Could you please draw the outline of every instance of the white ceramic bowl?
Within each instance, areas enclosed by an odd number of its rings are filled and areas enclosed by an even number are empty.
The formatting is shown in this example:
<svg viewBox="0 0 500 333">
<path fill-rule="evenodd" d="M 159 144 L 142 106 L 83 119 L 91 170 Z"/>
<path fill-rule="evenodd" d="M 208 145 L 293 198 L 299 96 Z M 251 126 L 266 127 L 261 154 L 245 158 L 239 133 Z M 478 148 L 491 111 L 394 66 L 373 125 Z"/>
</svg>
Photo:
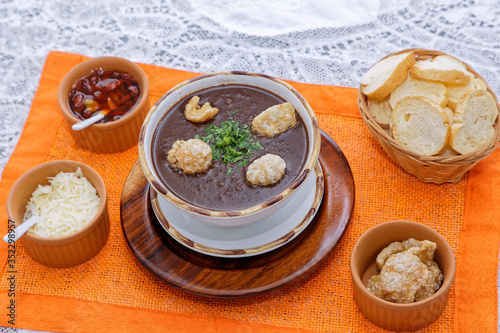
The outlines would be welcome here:
<svg viewBox="0 0 500 333">
<path fill-rule="evenodd" d="M 172 206 L 201 221 L 220 226 L 239 226 L 257 221 L 270 215 L 277 211 L 286 204 L 293 195 L 307 195 L 307 193 L 300 193 L 301 185 L 308 176 L 314 176 L 313 168 L 317 162 L 319 154 L 321 135 L 315 114 L 305 99 L 291 86 L 281 80 L 265 75 L 237 71 L 239 72 L 220 72 L 199 76 L 179 84 L 162 96 L 149 112 L 143 124 L 139 140 L 139 156 L 142 169 L 152 188 Z M 152 158 L 152 142 L 158 124 L 165 114 L 180 100 L 191 94 L 204 89 L 224 84 L 242 84 L 257 87 L 272 92 L 292 104 L 300 115 L 306 127 L 308 135 L 308 149 L 306 161 L 298 175 L 285 190 L 273 198 L 269 198 L 263 203 L 244 209 L 225 211 L 212 210 L 196 206 L 183 200 L 170 191 L 168 185 L 163 182 L 156 172 Z"/>
</svg>

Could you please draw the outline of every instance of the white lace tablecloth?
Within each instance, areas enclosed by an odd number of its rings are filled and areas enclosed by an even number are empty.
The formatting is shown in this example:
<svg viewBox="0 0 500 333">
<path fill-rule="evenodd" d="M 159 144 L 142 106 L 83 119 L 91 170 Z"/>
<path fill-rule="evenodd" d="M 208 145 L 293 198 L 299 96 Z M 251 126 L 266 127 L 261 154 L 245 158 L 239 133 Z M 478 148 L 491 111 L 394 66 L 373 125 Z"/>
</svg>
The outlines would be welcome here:
<svg viewBox="0 0 500 333">
<path fill-rule="evenodd" d="M 394 0 L 188 0 L 104 1 L 82 0 L 78 1 L 4 0 L 0 2 L 0 175 L 22 132 L 48 51 L 55 50 L 82 54 L 88 56 L 115 55 L 137 62 L 154 64 L 177 69 L 199 72 L 208 72 L 224 70 L 244 70 L 264 73 L 286 79 L 309 83 L 357 87 L 362 76 L 368 68 L 385 55 L 405 48 L 424 48 L 444 51 L 465 61 L 484 77 L 496 94 L 500 96 L 500 4 L 496 1 L 448 1 L 416 0 L 411 2 Z"/>
</svg>

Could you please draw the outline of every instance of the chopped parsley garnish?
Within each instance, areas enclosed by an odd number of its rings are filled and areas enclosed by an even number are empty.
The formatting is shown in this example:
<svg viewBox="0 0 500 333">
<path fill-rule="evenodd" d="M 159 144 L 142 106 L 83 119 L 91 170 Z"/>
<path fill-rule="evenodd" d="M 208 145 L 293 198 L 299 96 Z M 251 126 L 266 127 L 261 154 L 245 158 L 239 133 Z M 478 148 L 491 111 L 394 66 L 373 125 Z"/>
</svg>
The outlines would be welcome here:
<svg viewBox="0 0 500 333">
<path fill-rule="evenodd" d="M 226 164 L 236 164 L 240 167 L 246 166 L 252 156 L 254 150 L 262 150 L 263 148 L 257 138 L 252 133 L 250 127 L 246 124 L 241 125 L 237 120 L 228 120 L 217 126 L 212 124 L 205 129 L 207 135 L 203 137 L 196 135 L 195 138 L 200 139 L 209 144 L 212 150 L 212 160 L 220 160 Z M 231 174 L 233 167 L 229 166 L 228 167 L 227 175 Z"/>
</svg>

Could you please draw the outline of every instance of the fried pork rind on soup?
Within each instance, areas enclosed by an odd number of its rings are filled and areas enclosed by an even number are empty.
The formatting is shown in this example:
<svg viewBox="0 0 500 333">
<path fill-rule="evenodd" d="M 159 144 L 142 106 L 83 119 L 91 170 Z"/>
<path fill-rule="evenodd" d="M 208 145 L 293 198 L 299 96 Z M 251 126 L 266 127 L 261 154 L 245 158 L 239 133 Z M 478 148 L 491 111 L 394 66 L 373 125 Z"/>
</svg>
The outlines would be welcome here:
<svg viewBox="0 0 500 333">
<path fill-rule="evenodd" d="M 188 103 L 185 108 L 185 115 L 186 119 L 192 122 L 200 123 L 207 121 L 213 117 L 218 113 L 218 109 L 211 106 L 209 102 L 204 103 L 203 106 L 198 105 L 200 98 L 197 96 L 193 96 Z"/>
<path fill-rule="evenodd" d="M 267 154 L 255 160 L 248 166 L 246 174 L 247 179 L 251 184 L 256 185 L 262 186 L 271 185 L 276 183 L 284 176 L 286 168 L 286 163 L 280 156 L 273 154 Z"/>
<path fill-rule="evenodd" d="M 282 104 L 278 104 L 270 107 L 256 116 L 252 122 L 252 130 L 256 133 L 269 137 L 275 136 L 295 126 L 297 123 L 294 107 L 289 103 L 284 103 Z"/>
<path fill-rule="evenodd" d="M 379 253 L 376 260 L 376 264 L 380 271 L 380 275 L 374 275 L 368 282 L 368 289 L 376 296 L 385 300 L 398 303 L 409 303 L 422 300 L 433 295 L 439 288 L 442 282 L 442 274 L 437 264 L 433 261 L 436 244 L 427 240 L 421 241 L 411 238 L 402 242 L 394 242 L 390 244 Z"/>
<path fill-rule="evenodd" d="M 184 173 L 189 174 L 203 173 L 210 167 L 212 160 L 212 151 L 210 146 L 206 143 L 199 139 L 190 139 L 186 141 L 182 140 L 177 140 L 169 151 L 167 157 L 168 162 L 170 163 L 172 167 L 183 170 Z"/>
</svg>

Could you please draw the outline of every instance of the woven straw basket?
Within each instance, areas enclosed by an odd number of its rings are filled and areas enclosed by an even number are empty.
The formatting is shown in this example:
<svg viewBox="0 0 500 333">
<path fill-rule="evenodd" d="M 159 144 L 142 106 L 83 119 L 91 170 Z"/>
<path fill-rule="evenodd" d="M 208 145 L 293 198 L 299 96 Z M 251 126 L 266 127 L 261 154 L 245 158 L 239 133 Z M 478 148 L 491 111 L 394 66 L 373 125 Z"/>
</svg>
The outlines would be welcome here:
<svg viewBox="0 0 500 333">
<path fill-rule="evenodd" d="M 495 131 L 495 136 L 491 141 L 481 149 L 464 155 L 448 156 L 427 156 L 418 154 L 408 150 L 392 138 L 390 134 L 377 123 L 369 111 L 367 104 L 367 97 L 361 92 L 361 85 L 358 94 L 358 106 L 361 114 L 371 133 L 380 144 L 392 160 L 403 168 L 404 170 L 413 175 L 423 182 L 429 182 L 437 184 L 458 182 L 466 172 L 476 165 L 479 161 L 487 157 L 499 146 L 500 136 L 500 115 L 496 120 L 494 125 Z M 420 49 L 407 49 L 392 54 L 398 54 L 410 51 L 414 52 L 417 60 L 433 59 L 434 56 L 447 54 L 439 51 Z M 482 79 L 482 77 L 469 66 L 465 64 L 466 68 L 477 77 Z M 488 85 L 487 90 L 492 94 L 496 102 L 498 108 L 498 99 Z"/>
</svg>

